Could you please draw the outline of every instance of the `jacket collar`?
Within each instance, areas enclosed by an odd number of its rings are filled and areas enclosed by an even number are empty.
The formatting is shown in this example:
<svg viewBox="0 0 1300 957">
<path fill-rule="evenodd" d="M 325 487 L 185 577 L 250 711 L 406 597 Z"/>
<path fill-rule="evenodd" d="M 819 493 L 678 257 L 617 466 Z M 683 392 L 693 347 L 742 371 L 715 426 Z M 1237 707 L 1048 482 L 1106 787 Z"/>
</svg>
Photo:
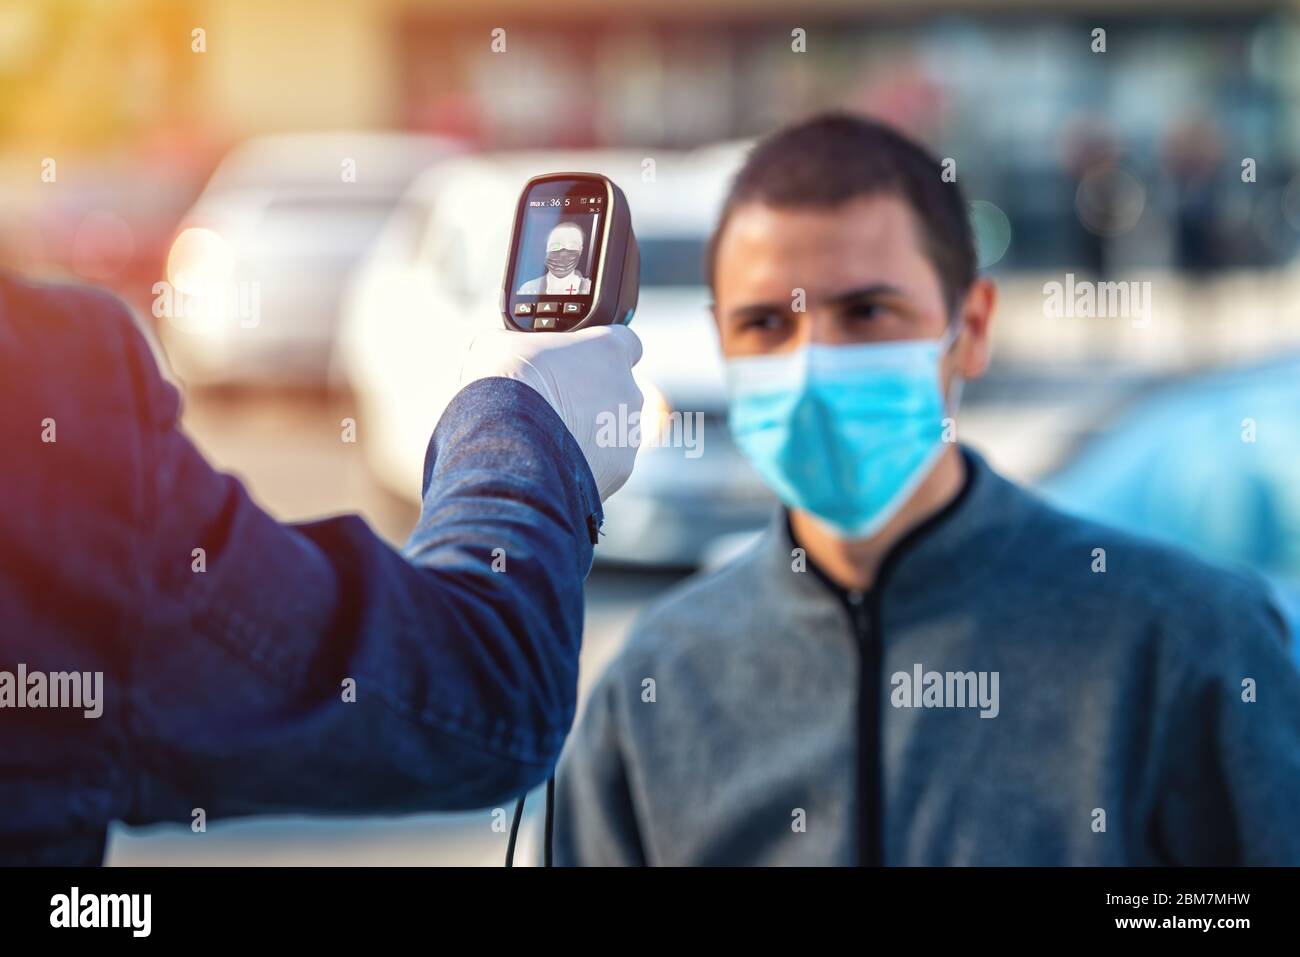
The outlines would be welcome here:
<svg viewBox="0 0 1300 957">
<path fill-rule="evenodd" d="M 993 557 L 1009 547 L 1013 532 L 1028 514 L 1029 494 L 994 471 L 978 453 L 965 446 L 959 447 L 967 466 L 964 484 L 951 502 L 903 535 L 884 555 L 870 594 L 893 601 L 933 598 L 937 589 L 947 590 L 960 584 L 975 584 L 995 574 Z M 771 521 L 760 548 L 761 578 L 778 588 L 791 589 L 784 598 L 826 599 L 828 593 L 844 600 L 848 592 L 833 581 L 805 555 L 807 574 L 792 574 L 798 545 L 790 526 L 788 510 L 782 507 Z"/>
</svg>

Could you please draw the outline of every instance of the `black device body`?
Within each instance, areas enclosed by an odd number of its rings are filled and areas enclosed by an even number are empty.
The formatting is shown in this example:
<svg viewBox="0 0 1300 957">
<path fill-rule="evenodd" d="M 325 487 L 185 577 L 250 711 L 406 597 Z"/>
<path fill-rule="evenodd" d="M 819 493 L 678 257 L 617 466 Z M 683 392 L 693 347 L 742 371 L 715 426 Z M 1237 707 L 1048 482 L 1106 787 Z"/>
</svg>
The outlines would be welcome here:
<svg viewBox="0 0 1300 957">
<path fill-rule="evenodd" d="M 639 254 L 625 194 L 608 177 L 597 173 L 567 172 L 538 175 L 526 183 L 516 208 L 509 255 L 501 296 L 501 311 L 507 328 L 532 332 L 562 332 L 599 325 L 630 323 L 637 303 L 639 288 Z"/>
</svg>

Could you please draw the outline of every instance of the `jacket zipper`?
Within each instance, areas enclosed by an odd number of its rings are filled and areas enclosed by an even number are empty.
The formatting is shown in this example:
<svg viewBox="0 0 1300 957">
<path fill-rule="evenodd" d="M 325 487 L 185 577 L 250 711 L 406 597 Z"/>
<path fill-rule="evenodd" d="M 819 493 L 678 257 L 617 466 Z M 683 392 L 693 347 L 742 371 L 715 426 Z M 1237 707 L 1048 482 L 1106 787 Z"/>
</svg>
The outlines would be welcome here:
<svg viewBox="0 0 1300 957">
<path fill-rule="evenodd" d="M 882 648 L 878 592 L 867 593 L 854 589 L 845 595 L 859 653 L 857 700 L 856 769 L 858 803 L 857 826 L 857 858 L 860 866 L 878 866 L 882 863 L 881 834 L 882 829 L 881 776 L 880 676 L 882 664 Z"/>
<path fill-rule="evenodd" d="M 845 590 L 810 561 L 810 566 L 831 591 L 845 602 L 853 628 L 860 659 L 857 694 L 856 781 L 858 806 L 857 819 L 857 858 L 859 866 L 879 866 L 883 865 L 883 700 L 882 696 L 883 646 L 883 593 L 900 559 L 918 542 L 960 508 L 974 485 L 977 465 L 966 455 L 965 479 L 957 495 L 940 509 L 904 534 L 883 556 L 870 590 Z M 796 542 L 787 513 L 787 534 Z"/>
</svg>

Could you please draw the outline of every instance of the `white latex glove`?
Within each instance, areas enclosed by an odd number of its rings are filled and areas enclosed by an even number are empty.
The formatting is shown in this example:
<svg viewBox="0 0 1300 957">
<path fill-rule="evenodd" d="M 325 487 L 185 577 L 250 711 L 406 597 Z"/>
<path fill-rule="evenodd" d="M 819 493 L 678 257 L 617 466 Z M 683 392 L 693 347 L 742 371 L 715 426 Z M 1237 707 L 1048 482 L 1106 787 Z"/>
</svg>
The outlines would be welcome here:
<svg viewBox="0 0 1300 957">
<path fill-rule="evenodd" d="M 642 409 L 643 397 L 630 371 L 643 355 L 641 341 L 626 325 L 596 326 L 567 333 L 530 333 L 499 329 L 482 332 L 469 345 L 461 368 L 460 387 L 487 377 L 504 377 L 523 382 L 541 394 L 554 409 L 578 443 L 595 478 L 602 502 L 620 488 L 631 475 L 637 450 L 617 426 Z M 612 416 L 613 427 L 600 428 L 606 416 Z M 596 443 L 599 431 L 602 439 L 614 438 L 613 442 Z"/>
</svg>

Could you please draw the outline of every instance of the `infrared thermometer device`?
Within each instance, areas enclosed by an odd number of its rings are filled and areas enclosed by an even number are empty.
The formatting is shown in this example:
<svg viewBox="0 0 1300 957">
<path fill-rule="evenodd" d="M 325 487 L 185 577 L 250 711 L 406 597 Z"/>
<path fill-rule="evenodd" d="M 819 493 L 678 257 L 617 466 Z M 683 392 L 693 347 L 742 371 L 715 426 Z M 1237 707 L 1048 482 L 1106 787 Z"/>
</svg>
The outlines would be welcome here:
<svg viewBox="0 0 1300 957">
<path fill-rule="evenodd" d="M 630 323 L 638 301 L 640 260 L 627 200 L 621 189 L 602 173 L 570 173 L 536 175 L 525 184 L 516 209 L 501 299 L 501 311 L 507 328 L 527 332 L 562 332 L 599 325 Z"/>
</svg>

